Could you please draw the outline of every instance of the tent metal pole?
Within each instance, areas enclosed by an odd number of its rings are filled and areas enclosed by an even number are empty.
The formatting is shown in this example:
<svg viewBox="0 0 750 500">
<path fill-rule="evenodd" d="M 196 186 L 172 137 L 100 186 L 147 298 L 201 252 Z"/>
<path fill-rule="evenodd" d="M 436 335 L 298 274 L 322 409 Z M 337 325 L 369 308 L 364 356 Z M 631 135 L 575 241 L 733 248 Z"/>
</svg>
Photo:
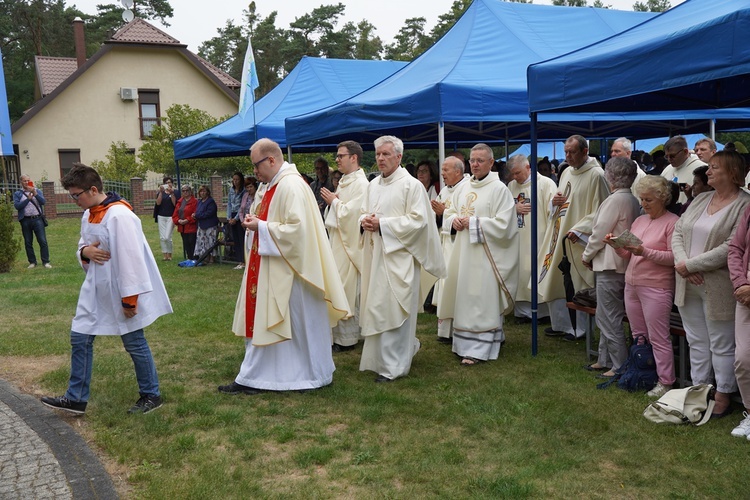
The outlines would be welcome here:
<svg viewBox="0 0 750 500">
<path fill-rule="evenodd" d="M 179 160 L 175 160 L 175 167 L 176 171 L 177 185 L 178 191 L 182 192 L 181 191 L 181 175 L 179 165 Z"/>
<path fill-rule="evenodd" d="M 530 229 L 531 233 L 531 302 L 532 324 L 532 336 L 531 340 L 532 348 L 532 356 L 536 356 L 538 351 L 538 264 L 537 255 L 538 239 L 537 234 L 538 223 L 537 219 L 538 215 L 537 204 L 538 193 L 537 170 L 537 114 L 533 111 L 530 115 L 531 120 L 530 137 L 531 152 L 530 150 L 531 178 L 531 225 Z"/>
<path fill-rule="evenodd" d="M 292 149 L 291 145 L 287 145 L 287 162 L 291 164 L 292 163 Z"/>
<path fill-rule="evenodd" d="M 506 122 L 505 127 L 505 139 L 504 143 L 505 151 L 506 162 L 507 164 L 507 160 L 510 158 L 509 145 L 509 134 L 508 125 Z"/>
<path fill-rule="evenodd" d="M 445 131 L 444 122 L 440 121 L 438 124 L 438 139 L 439 143 L 438 154 L 439 161 L 438 168 L 438 172 L 440 172 L 446 156 L 445 153 Z M 445 186 L 444 180 L 442 175 L 437 175 L 440 179 L 440 186 L 442 190 Z"/>
<path fill-rule="evenodd" d="M 715 137 L 716 131 L 715 129 L 716 125 L 716 121 L 715 119 L 711 119 L 709 124 L 710 126 L 710 138 L 715 141 Z"/>
</svg>

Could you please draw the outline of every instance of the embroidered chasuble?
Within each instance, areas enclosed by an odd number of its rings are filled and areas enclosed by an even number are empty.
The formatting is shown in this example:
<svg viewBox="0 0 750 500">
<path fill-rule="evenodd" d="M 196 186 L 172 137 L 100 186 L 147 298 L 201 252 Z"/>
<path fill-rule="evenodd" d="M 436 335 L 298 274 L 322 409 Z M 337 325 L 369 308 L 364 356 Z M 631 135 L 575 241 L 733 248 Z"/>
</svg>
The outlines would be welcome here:
<svg viewBox="0 0 750 500">
<path fill-rule="evenodd" d="M 455 233 L 455 241 L 448 265 L 448 272 L 438 309 L 438 318 L 453 318 L 454 331 L 479 333 L 493 331 L 502 328 L 502 316 L 512 310 L 518 283 L 519 238 L 514 200 L 509 190 L 499 179 L 497 172 L 491 172 L 484 178 L 478 181 L 473 177 L 455 190 L 451 204 L 444 214 L 444 224 L 450 227 L 456 217 L 470 217 L 470 228 Z"/>
<path fill-rule="evenodd" d="M 267 219 L 254 238 L 267 238 L 269 249 L 265 252 L 260 244 L 256 250 L 254 242 L 251 257 L 257 252 L 260 256 L 258 268 L 252 331 L 252 345 L 257 346 L 269 345 L 291 339 L 293 335 L 291 316 L 296 305 L 290 300 L 294 281 L 299 280 L 320 293 L 327 306 L 329 327 L 351 314 L 317 205 L 310 189 L 294 165 L 285 162 L 269 185 L 260 204 L 267 206 Z M 249 311 L 235 316 L 232 330 L 237 335 L 246 336 L 248 329 L 245 324 Z M 251 294 L 251 273 L 248 269 L 248 281 L 244 286 L 246 295 L 242 297 L 243 303 Z M 249 304 L 244 302 L 244 310 Z"/>
<path fill-rule="evenodd" d="M 597 208 L 610 194 L 608 184 L 604 177 L 604 172 L 595 158 L 589 157 L 585 164 L 579 168 L 568 167 L 562 173 L 558 187 L 558 191 L 568 196 L 567 200 L 561 207 L 554 207 L 545 236 L 538 249 L 539 274 L 538 283 L 538 290 L 542 303 L 558 299 L 566 299 L 562 274 L 558 267 L 563 255 L 563 238 L 569 231 L 578 231 L 587 235 L 591 235 L 593 218 Z M 594 273 L 581 265 L 581 257 L 585 246 L 578 243 L 573 244 L 566 240 L 568 258 L 571 263 L 571 275 L 576 291 L 594 287 Z"/>
<path fill-rule="evenodd" d="M 531 245 L 531 214 L 529 213 L 518 221 L 520 238 L 519 253 L 519 284 L 516 296 L 516 302 L 531 302 L 531 290 L 530 286 L 532 250 Z M 544 240 L 551 214 L 551 201 L 557 190 L 557 185 L 549 178 L 537 173 L 538 190 L 537 205 L 537 245 L 541 245 Z M 510 182 L 508 186 L 516 203 L 531 203 L 531 176 L 526 183 L 520 184 L 514 180 Z"/>
</svg>

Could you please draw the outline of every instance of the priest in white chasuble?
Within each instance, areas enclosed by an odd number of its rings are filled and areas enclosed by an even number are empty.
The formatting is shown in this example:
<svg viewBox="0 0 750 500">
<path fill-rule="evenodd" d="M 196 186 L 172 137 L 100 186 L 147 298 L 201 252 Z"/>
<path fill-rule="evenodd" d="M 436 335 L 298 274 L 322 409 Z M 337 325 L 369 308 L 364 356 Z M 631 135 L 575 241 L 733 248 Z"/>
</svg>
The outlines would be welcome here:
<svg viewBox="0 0 750 500">
<path fill-rule="evenodd" d="M 503 325 L 504 315 L 513 310 L 518 281 L 519 234 L 514 200 L 508 188 L 500 180 L 497 173 L 490 170 L 494 163 L 492 149 L 484 144 L 478 144 L 471 149 L 470 162 L 472 176 L 453 193 L 451 207 L 444 212 L 444 220 L 455 232 L 455 241 L 448 266 L 448 275 L 444 282 L 444 288 L 438 308 L 438 318 L 453 318 L 453 352 L 462 358 L 461 364 L 471 366 L 483 361 L 497 359 L 504 337 Z"/>
<path fill-rule="evenodd" d="M 441 190 L 436 199 L 431 201 L 432 207 L 441 224 L 440 236 L 444 259 L 447 266 L 452 251 L 455 237 L 452 233 L 450 225 L 446 225 L 444 216 L 445 210 L 451 207 L 453 194 L 457 188 L 468 181 L 469 175 L 464 173 L 464 161 L 454 156 L 448 156 L 442 164 L 441 173 L 445 185 Z M 442 343 L 451 344 L 453 325 L 451 317 L 444 320 L 438 318 L 437 339 Z M 444 279 L 440 279 L 435 285 L 433 296 L 433 305 L 438 307 L 444 288 Z"/>
<path fill-rule="evenodd" d="M 326 213 L 325 224 L 328 230 L 334 259 L 345 290 L 348 302 L 353 316 L 339 321 L 333 329 L 333 353 L 354 349 L 360 338 L 359 311 L 360 283 L 363 253 L 359 244 L 360 234 L 359 220 L 365 193 L 369 184 L 360 164 L 363 153 L 361 145 L 354 141 L 344 141 L 338 145 L 336 160 L 339 170 L 343 175 L 334 194 L 325 187 L 321 188 L 321 196 L 329 208 Z"/>
<path fill-rule="evenodd" d="M 350 314 L 343 286 L 339 277 L 317 203 L 310 189 L 293 164 L 285 163 L 279 145 L 268 139 L 261 139 L 252 146 L 250 157 L 254 165 L 256 177 L 267 186 L 256 212 L 246 215 L 243 226 L 254 233 L 243 286 L 245 307 L 235 317 L 233 333 L 245 337 L 245 356 L 236 379 L 228 385 L 219 386 L 219 391 L 228 394 L 256 394 L 265 390 L 279 391 L 312 389 L 331 384 L 334 368 L 331 349 L 331 327 Z"/>
<path fill-rule="evenodd" d="M 531 267 L 532 255 L 536 258 L 531 247 L 531 204 L 532 200 L 531 191 L 531 167 L 526 156 L 521 154 L 511 156 L 508 160 L 507 166 L 512 180 L 507 184 L 516 204 L 517 224 L 520 236 L 519 255 L 519 284 L 515 299 L 514 316 L 521 318 L 531 318 Z M 542 242 L 548 225 L 551 212 L 551 201 L 557 190 L 557 185 L 549 178 L 537 173 L 537 245 Z M 545 317 L 549 315 L 547 305 L 540 301 L 538 305 L 538 317 Z"/>
<path fill-rule="evenodd" d="M 377 166 L 382 174 L 368 184 L 360 220 L 362 231 L 363 261 L 360 312 L 360 324 L 364 341 L 360 370 L 377 372 L 376 382 L 389 382 L 409 373 L 413 357 L 419 349 L 419 341 L 416 337 L 416 326 L 420 295 L 420 273 L 422 267 L 436 278 L 445 277 L 445 268 L 435 218 L 424 186 L 399 165 L 403 152 L 403 141 L 393 136 L 382 136 L 375 141 Z"/>
<path fill-rule="evenodd" d="M 571 276 L 576 291 L 594 286 L 594 273 L 580 264 L 585 244 L 575 244 L 579 239 L 577 234 L 590 235 L 592 231 L 593 217 L 598 207 L 610 194 L 609 187 L 604 177 L 604 171 L 596 159 L 588 156 L 588 143 L 581 135 L 574 135 L 567 139 L 565 146 L 566 161 L 570 165 L 561 174 L 557 192 L 552 200 L 553 211 L 545 237 L 538 250 L 538 259 L 539 265 L 538 292 L 543 302 L 548 303 L 551 325 L 545 332 L 551 336 L 564 336 L 565 340 L 573 341 L 584 336 L 587 318 L 585 313 L 577 314 L 576 327 L 574 331 L 567 307 L 562 273 L 558 268 L 563 256 L 563 237 L 567 235 L 569 240 L 565 242 L 569 262 L 571 263 Z"/>
</svg>

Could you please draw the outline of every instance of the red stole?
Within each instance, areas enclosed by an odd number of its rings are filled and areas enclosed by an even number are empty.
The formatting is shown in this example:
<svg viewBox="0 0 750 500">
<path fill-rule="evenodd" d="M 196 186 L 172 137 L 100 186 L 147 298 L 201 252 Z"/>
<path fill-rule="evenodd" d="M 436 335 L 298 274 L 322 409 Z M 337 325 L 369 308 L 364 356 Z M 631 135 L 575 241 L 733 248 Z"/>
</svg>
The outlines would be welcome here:
<svg viewBox="0 0 750 500">
<path fill-rule="evenodd" d="M 246 334 L 246 338 L 252 338 L 253 334 L 257 296 L 257 289 L 261 259 L 261 255 L 258 252 L 259 235 L 257 230 L 254 234 L 250 253 L 247 264 L 248 268 L 246 288 L 246 310 L 245 314 Z M 267 220 L 270 204 L 278 183 L 265 192 L 258 210 L 258 218 L 264 221 Z"/>
</svg>

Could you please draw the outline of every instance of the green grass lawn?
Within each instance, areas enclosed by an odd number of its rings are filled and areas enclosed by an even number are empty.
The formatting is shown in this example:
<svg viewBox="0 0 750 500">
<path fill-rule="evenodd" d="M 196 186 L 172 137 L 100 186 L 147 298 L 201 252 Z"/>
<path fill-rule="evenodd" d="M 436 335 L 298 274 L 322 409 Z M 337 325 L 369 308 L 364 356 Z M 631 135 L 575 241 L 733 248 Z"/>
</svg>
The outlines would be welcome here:
<svg viewBox="0 0 750 500">
<path fill-rule="evenodd" d="M 243 340 L 229 332 L 241 274 L 228 264 L 186 269 L 158 260 L 175 311 L 146 330 L 157 364 L 166 405 L 153 413 L 139 416 L 125 413 L 138 397 L 132 365 L 118 338 L 97 339 L 91 399 L 82 421 L 92 445 L 126 472 L 126 496 L 137 498 L 567 498 L 748 498 L 750 442 L 729 436 L 741 413 L 699 427 L 655 425 L 641 417 L 649 398 L 615 389 L 597 390 L 594 376 L 581 368 L 585 361 L 583 342 L 569 343 L 541 336 L 538 357 L 530 355 L 530 327 L 507 320 L 507 343 L 497 361 L 463 368 L 447 346 L 436 343 L 436 317 L 420 314 L 418 334 L 424 346 L 414 360 L 410 376 L 390 384 L 373 384 L 374 373 L 358 371 L 361 348 L 337 355 L 333 385 L 314 392 L 231 396 L 219 394 L 215 388 L 234 379 L 243 357 Z M 83 275 L 75 259 L 79 219 L 56 219 L 48 227 L 53 269 L 27 269 L 23 249 L 12 272 L 0 275 L 0 356 L 7 361 L 69 355 L 68 333 Z M 69 364 L 50 366 L 40 363 L 32 381 L 47 394 L 60 395 L 66 388 Z M 160 256 L 156 223 L 146 216 L 142 220 L 153 251 Z M 175 256 L 182 254 L 179 235 L 175 232 Z"/>
</svg>

